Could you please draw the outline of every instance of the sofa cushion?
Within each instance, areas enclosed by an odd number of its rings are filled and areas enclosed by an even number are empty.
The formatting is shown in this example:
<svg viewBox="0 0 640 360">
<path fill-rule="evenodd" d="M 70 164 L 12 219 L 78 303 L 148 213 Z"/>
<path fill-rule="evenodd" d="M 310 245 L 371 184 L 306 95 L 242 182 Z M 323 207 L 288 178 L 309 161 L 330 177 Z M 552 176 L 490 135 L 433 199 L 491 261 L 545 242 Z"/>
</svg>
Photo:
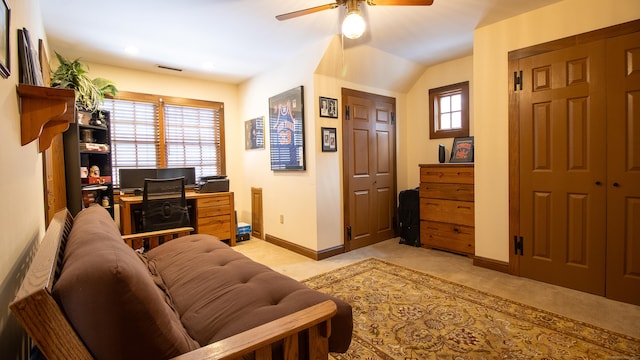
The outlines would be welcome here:
<svg viewBox="0 0 640 360">
<path fill-rule="evenodd" d="M 330 351 L 345 352 L 350 343 L 352 331 L 352 317 L 350 305 L 341 300 L 309 288 L 301 283 L 252 260 L 211 236 L 203 234 L 197 234 L 173 240 L 149 251 L 146 255 L 150 271 L 171 297 L 176 310 L 180 314 L 182 322 L 190 335 L 202 345 L 220 340 L 324 301 L 330 299 L 337 303 L 338 313 L 331 320 L 332 335 L 329 340 Z"/>
<path fill-rule="evenodd" d="M 165 359 L 190 351 L 200 346 L 188 336 L 177 315 L 166 301 L 164 294 L 155 284 L 144 263 L 132 249 L 126 246 L 115 223 L 106 210 L 99 206 L 93 206 L 80 212 L 76 217 L 66 245 L 61 274 L 53 289 L 53 294 L 71 323 L 95 358 L 100 359 Z"/>
</svg>

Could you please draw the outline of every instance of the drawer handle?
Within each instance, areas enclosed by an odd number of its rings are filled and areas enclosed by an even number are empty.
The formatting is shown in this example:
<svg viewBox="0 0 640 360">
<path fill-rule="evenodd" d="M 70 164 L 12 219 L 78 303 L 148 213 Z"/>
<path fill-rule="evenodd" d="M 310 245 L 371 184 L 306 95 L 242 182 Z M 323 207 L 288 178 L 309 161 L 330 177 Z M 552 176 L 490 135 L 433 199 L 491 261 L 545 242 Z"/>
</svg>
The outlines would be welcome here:
<svg viewBox="0 0 640 360">
<path fill-rule="evenodd" d="M 460 233 L 460 230 L 456 227 L 454 227 L 453 230 L 455 233 Z"/>
<path fill-rule="evenodd" d="M 462 209 L 471 209 L 471 207 L 467 206 L 462 206 L 458 205 L 457 208 Z"/>
</svg>

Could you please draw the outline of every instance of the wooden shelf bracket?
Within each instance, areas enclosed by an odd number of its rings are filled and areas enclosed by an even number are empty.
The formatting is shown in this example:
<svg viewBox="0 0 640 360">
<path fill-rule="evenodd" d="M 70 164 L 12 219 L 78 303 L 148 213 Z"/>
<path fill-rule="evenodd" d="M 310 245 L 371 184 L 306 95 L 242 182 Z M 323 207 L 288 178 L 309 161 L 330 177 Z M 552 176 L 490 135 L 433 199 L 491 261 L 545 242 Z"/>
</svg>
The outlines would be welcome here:
<svg viewBox="0 0 640 360">
<path fill-rule="evenodd" d="M 67 130 L 70 123 L 75 122 L 75 91 L 71 89 L 65 89 L 19 84 L 17 91 L 19 96 L 21 119 L 21 144 L 24 146 L 38 138 L 39 152 L 42 152 L 49 147 L 54 136 Z"/>
</svg>

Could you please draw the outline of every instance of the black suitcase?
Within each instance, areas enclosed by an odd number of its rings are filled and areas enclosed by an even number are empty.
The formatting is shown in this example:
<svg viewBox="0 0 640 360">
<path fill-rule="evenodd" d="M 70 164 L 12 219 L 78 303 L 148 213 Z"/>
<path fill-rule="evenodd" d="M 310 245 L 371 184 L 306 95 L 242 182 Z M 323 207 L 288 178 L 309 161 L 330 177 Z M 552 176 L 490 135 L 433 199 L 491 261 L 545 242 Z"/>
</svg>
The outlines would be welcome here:
<svg viewBox="0 0 640 360">
<path fill-rule="evenodd" d="M 403 190 L 399 193 L 398 219 L 400 231 L 400 244 L 421 247 L 420 236 L 420 222 L 419 199 L 419 188 Z"/>
</svg>

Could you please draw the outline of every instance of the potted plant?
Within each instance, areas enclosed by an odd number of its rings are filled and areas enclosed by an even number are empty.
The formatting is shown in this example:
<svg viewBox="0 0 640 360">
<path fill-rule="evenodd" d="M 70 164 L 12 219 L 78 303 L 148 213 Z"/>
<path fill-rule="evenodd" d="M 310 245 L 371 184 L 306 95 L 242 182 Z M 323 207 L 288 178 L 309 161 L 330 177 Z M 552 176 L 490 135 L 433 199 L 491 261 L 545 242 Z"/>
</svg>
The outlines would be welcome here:
<svg viewBox="0 0 640 360">
<path fill-rule="evenodd" d="M 86 112 L 90 114 L 96 112 L 100 107 L 104 100 L 104 95 L 109 94 L 115 96 L 118 92 L 116 85 L 112 81 L 102 78 L 90 79 L 87 74 L 89 68 L 77 59 L 70 61 L 56 52 L 56 56 L 60 65 L 51 75 L 51 87 L 74 89 L 76 98 L 76 110 Z"/>
</svg>

